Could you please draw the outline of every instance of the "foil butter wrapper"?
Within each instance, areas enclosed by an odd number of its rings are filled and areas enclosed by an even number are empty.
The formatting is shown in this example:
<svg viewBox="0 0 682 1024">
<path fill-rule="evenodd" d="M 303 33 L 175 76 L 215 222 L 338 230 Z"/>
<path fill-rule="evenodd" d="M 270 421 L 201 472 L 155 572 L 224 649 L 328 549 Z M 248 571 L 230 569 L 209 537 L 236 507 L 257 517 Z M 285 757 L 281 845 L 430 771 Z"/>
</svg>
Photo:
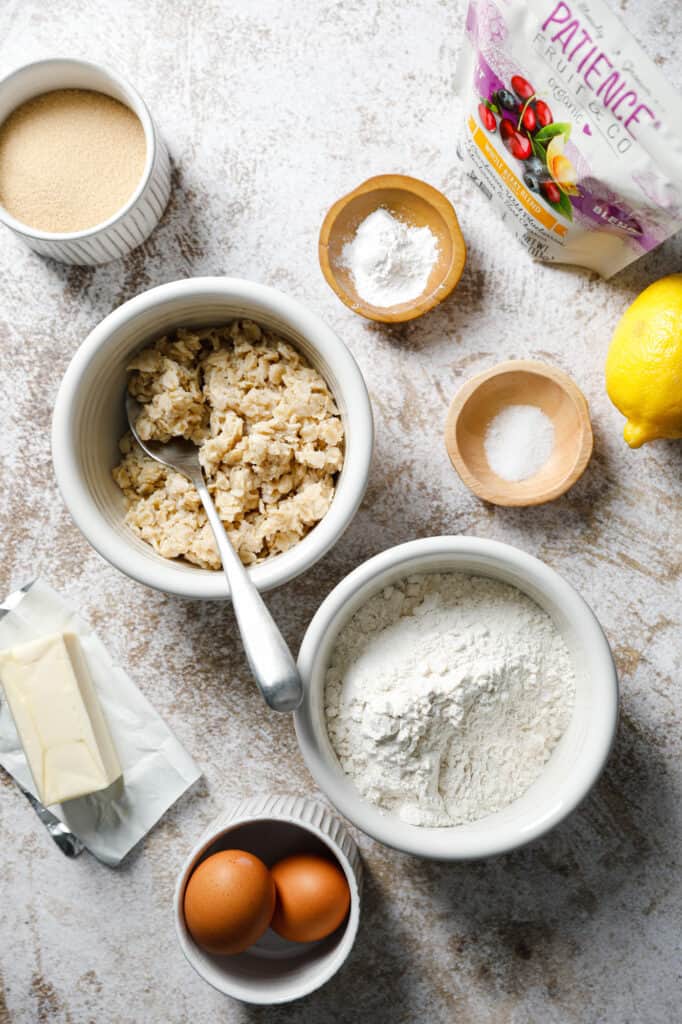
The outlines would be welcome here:
<svg viewBox="0 0 682 1024">
<path fill-rule="evenodd" d="M 124 776 L 106 790 L 45 809 L 38 799 L 31 773 L 8 706 L 0 689 L 0 765 L 7 770 L 24 793 L 55 842 L 67 856 L 77 856 L 84 847 L 105 864 L 115 867 L 149 831 L 171 805 L 200 778 L 200 770 L 124 670 L 114 664 L 100 639 L 67 603 L 43 581 L 38 579 L 6 598 L 0 606 L 0 649 L 12 647 L 54 632 L 70 631 L 77 634 L 115 745 Z"/>
</svg>

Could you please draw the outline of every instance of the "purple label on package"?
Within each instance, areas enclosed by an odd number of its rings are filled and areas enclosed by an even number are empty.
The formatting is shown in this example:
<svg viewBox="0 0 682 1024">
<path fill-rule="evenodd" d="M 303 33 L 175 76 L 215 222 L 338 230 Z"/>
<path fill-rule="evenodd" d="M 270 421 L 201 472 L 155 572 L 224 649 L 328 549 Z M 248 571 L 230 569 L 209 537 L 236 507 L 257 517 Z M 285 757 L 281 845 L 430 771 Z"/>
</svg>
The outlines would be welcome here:
<svg viewBox="0 0 682 1024">
<path fill-rule="evenodd" d="M 607 277 L 661 243 L 682 225 L 682 141 L 668 127 L 676 123 L 677 100 L 664 77 L 600 0 L 572 5 L 561 0 L 473 0 L 467 12 L 465 49 L 458 72 L 458 88 L 464 103 L 464 137 L 460 152 L 474 181 L 506 217 L 504 218 L 536 259 L 585 266 Z"/>
</svg>

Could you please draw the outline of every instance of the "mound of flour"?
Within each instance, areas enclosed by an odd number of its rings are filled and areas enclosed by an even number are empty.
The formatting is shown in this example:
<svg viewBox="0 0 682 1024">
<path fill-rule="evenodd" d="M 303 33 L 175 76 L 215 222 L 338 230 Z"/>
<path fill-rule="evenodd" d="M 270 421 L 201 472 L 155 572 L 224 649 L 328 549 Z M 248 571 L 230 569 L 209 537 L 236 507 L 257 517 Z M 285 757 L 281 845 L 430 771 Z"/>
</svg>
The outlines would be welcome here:
<svg viewBox="0 0 682 1024">
<path fill-rule="evenodd" d="M 565 643 L 549 616 L 532 600 L 513 587 L 494 580 L 457 573 L 412 576 L 372 597 L 354 616 L 337 638 L 326 680 L 325 709 L 329 737 L 344 770 L 367 800 L 417 826 L 447 826 L 474 820 L 507 806 L 535 781 L 570 720 L 575 694 L 574 668 Z"/>
</svg>

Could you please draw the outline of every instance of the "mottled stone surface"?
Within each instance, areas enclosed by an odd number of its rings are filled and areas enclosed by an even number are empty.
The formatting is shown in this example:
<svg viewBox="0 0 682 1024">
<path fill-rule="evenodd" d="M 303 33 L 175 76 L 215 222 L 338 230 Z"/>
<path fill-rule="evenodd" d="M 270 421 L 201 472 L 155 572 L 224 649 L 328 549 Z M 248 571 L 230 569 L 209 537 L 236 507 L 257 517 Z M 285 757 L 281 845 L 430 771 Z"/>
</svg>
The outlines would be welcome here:
<svg viewBox="0 0 682 1024">
<path fill-rule="evenodd" d="M 459 111 L 451 89 L 464 5 L 454 0 L 301 0 L 137 2 L 7 0 L 0 8 L 0 62 L 4 68 L 54 53 L 89 56 L 115 65 L 140 86 L 168 140 L 175 164 L 173 197 L 164 221 L 141 251 L 100 269 L 69 269 L 34 256 L 2 230 L 0 300 L 2 592 L 40 573 L 78 605 L 200 763 L 206 776 L 115 872 L 85 855 L 71 863 L 60 855 L 9 778 L 0 772 L 0 1022 L 186 1022 L 464 1022 L 664 1024 L 679 1018 L 680 964 L 680 588 L 682 444 L 659 443 L 631 453 L 620 440 L 621 419 L 604 395 L 602 369 L 610 331 L 624 307 L 644 285 L 682 265 L 679 238 L 606 283 L 585 272 L 536 267 L 505 233 L 463 176 L 454 153 Z M 280 287 L 320 312 L 355 353 L 371 390 L 377 424 L 376 461 L 365 503 L 345 537 L 317 569 L 270 597 L 271 606 L 293 646 L 330 587 L 362 559 L 400 540 L 446 532 L 502 539 L 540 556 L 573 583 L 595 609 L 614 647 L 622 679 L 622 716 L 616 749 L 596 790 L 563 827 L 525 850 L 490 862 L 448 867 L 405 857 L 358 836 L 368 874 L 361 934 L 349 963 L 326 988 L 296 1006 L 263 1011 L 226 1000 L 202 983 L 183 960 L 172 931 L 171 896 L 176 872 L 188 849 L 228 796 L 269 790 L 314 791 L 288 719 L 264 713 L 239 650 L 229 607 L 172 600 L 132 583 L 99 559 L 74 528 L 57 492 L 50 463 L 49 426 L 54 395 L 68 360 L 93 326 L 119 303 L 158 283 L 204 273 L 241 275 Z M 589 471 L 571 493 L 550 507 L 512 512 L 485 506 L 467 492 L 448 464 L 441 437 L 448 402 L 466 376 L 514 355 L 547 358 L 572 374 L 589 397 L 597 446 Z M 372 173 L 406 171 L 440 185 L 456 203 L 469 248 L 468 266 L 454 299 L 421 322 L 393 330 L 367 324 L 346 310 L 325 285 L 316 262 L 316 237 L 323 214 L 333 200 Z M 622 15 L 673 81 L 680 85 L 680 7 L 660 0 L 621 0 Z"/>
</svg>

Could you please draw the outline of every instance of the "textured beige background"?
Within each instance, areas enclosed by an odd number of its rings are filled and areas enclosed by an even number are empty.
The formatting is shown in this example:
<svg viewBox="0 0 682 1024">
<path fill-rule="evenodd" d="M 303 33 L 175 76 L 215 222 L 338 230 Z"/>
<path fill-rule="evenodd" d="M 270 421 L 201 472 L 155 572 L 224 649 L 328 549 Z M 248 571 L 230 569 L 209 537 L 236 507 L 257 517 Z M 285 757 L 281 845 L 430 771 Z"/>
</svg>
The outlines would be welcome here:
<svg viewBox="0 0 682 1024">
<path fill-rule="evenodd" d="M 454 154 L 458 117 L 452 82 L 464 6 L 453 0 L 260 0 L 145 1 L 7 0 L 0 7 L 0 67 L 7 68 L 40 56 L 78 54 L 109 62 L 137 83 L 159 121 L 175 161 L 173 197 L 164 221 L 142 251 L 101 269 L 69 269 L 34 256 L 1 231 L 0 322 L 2 393 L 0 416 L 2 562 L 0 580 L 3 593 L 40 573 L 81 608 L 202 766 L 206 778 L 115 872 L 84 856 L 72 863 L 60 855 L 11 781 L 0 772 L 0 1022 L 69 1022 L 392 1022 L 665 1024 L 679 1018 L 680 974 L 680 584 L 682 443 L 660 443 L 633 453 L 620 440 L 621 419 L 603 394 L 602 367 L 610 332 L 625 305 L 650 281 L 682 266 L 680 238 L 606 283 L 585 272 L 535 267 L 505 233 L 464 177 Z M 282 288 L 320 312 L 352 349 L 369 381 L 378 429 L 375 465 L 366 501 L 343 541 L 317 569 L 270 597 L 271 606 L 294 646 L 324 594 L 359 561 L 397 541 L 446 531 L 502 539 L 540 556 L 575 584 L 600 617 L 615 649 L 624 691 L 618 743 L 603 779 L 581 809 L 545 840 L 506 858 L 456 867 L 420 862 L 359 838 L 368 873 L 361 935 L 349 964 L 325 989 L 292 1008 L 250 1009 L 214 994 L 186 965 L 175 943 L 170 903 L 175 874 L 188 849 L 228 796 L 270 790 L 313 791 L 288 719 L 263 712 L 239 650 L 229 608 L 168 599 L 129 582 L 90 551 L 64 510 L 52 476 L 48 435 L 52 403 L 63 369 L 92 326 L 122 301 L 157 283 L 204 273 L 241 275 Z M 589 472 L 571 494 L 550 507 L 509 512 L 484 506 L 464 489 L 448 464 L 441 437 L 447 405 L 468 375 L 514 355 L 549 359 L 572 374 L 589 397 L 597 446 Z M 398 170 L 427 178 L 454 199 L 469 247 L 468 267 L 452 301 L 419 323 L 391 331 L 359 321 L 328 291 L 316 263 L 316 235 L 331 201 L 371 174 Z M 681 86 L 679 3 L 622 0 L 622 15 L 677 86 Z"/>
</svg>

